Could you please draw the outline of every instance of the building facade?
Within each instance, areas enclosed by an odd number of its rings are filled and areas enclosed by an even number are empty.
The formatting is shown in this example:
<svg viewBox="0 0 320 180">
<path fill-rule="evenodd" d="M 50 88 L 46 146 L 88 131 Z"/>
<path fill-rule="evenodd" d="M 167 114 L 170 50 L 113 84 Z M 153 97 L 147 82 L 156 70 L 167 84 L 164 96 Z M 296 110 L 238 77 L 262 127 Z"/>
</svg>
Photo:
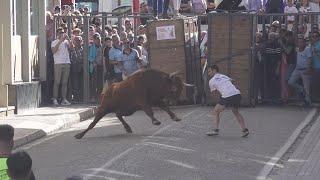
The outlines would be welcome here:
<svg viewBox="0 0 320 180">
<path fill-rule="evenodd" d="M 0 3 L 0 110 L 9 109 L 14 106 L 16 113 L 21 112 L 26 109 L 35 108 L 39 106 L 41 95 L 41 83 L 39 82 L 46 80 L 46 42 L 45 19 L 46 1 L 40 0 L 2 0 Z"/>
</svg>

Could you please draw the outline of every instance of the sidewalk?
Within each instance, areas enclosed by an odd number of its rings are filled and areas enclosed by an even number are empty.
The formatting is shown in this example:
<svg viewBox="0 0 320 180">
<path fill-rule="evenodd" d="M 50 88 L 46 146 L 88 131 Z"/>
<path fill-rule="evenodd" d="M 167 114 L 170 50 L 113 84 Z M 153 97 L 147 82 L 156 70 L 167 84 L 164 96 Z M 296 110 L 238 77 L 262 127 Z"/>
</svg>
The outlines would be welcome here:
<svg viewBox="0 0 320 180">
<path fill-rule="evenodd" d="M 276 174 L 270 177 L 269 179 L 276 180 L 318 180 L 320 176 L 320 119 L 320 115 L 309 131 L 290 157 L 285 163 L 283 168 L 279 170 Z"/>
<path fill-rule="evenodd" d="M 20 115 L 13 115 L 6 117 L 0 117 L 0 124 L 8 124 L 12 125 L 15 129 L 15 134 L 14 138 L 15 144 L 15 148 L 26 144 L 43 137 L 56 131 L 60 129 L 65 128 L 71 125 L 88 119 L 94 116 L 96 110 L 96 106 L 92 105 L 82 104 L 81 105 L 77 104 L 77 105 L 66 106 L 62 106 L 54 107 L 56 106 L 44 107 L 38 108 Z"/>
</svg>

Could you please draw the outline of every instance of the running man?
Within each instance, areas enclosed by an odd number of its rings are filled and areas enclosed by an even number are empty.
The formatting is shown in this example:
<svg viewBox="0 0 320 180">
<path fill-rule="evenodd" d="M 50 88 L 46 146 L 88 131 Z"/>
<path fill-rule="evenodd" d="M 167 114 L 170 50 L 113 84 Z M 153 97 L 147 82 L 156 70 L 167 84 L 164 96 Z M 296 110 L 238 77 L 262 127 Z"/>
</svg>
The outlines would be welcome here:
<svg viewBox="0 0 320 180">
<path fill-rule="evenodd" d="M 216 65 L 211 65 L 213 66 L 208 66 L 208 72 L 209 78 L 211 78 L 209 82 L 209 86 L 212 93 L 217 90 L 221 95 L 220 99 L 216 106 L 215 106 L 213 114 L 214 114 L 214 119 L 215 123 L 214 128 L 212 131 L 205 133 L 209 136 L 218 135 L 219 133 L 220 113 L 224 111 L 226 107 L 231 107 L 232 111 L 236 118 L 242 129 L 242 137 L 246 137 L 249 135 L 249 131 L 246 127 L 243 116 L 239 113 L 238 109 L 240 105 L 241 97 L 240 91 L 232 84 L 233 80 L 227 76 L 219 73 L 219 67 Z"/>
</svg>

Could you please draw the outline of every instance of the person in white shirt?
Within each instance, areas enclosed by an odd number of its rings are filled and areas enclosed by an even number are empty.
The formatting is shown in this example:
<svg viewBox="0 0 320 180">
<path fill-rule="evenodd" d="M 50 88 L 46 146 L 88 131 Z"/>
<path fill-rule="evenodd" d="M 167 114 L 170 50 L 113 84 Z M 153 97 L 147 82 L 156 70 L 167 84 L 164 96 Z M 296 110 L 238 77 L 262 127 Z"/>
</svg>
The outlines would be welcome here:
<svg viewBox="0 0 320 180">
<path fill-rule="evenodd" d="M 52 100 L 54 105 L 59 105 L 57 100 L 58 96 L 59 86 L 61 82 L 62 96 L 62 100 L 61 105 L 70 105 L 70 102 L 66 99 L 67 93 L 68 79 L 69 81 L 70 65 L 71 63 L 69 53 L 69 49 L 73 47 L 73 46 L 68 36 L 64 31 L 63 28 L 58 28 L 57 31 L 57 38 L 56 40 L 52 42 L 51 46 L 53 54 L 54 60 L 54 83 L 53 96 Z"/>
<path fill-rule="evenodd" d="M 287 5 L 284 10 L 284 13 L 292 14 L 293 13 L 298 13 L 298 10 L 293 3 L 293 0 L 288 0 L 287 3 Z M 293 16 L 287 16 L 287 20 L 289 24 L 293 24 L 293 23 L 295 19 L 295 17 Z"/>
<path fill-rule="evenodd" d="M 224 111 L 226 107 L 231 107 L 232 111 L 239 123 L 241 128 L 242 128 L 242 137 L 246 137 L 249 135 L 249 131 L 246 127 L 243 116 L 242 116 L 238 110 L 240 103 L 241 99 L 241 95 L 240 91 L 236 88 L 232 82 L 233 80 L 227 76 L 219 73 L 219 67 L 216 65 L 210 65 L 212 66 L 207 66 L 208 70 L 208 74 L 211 79 L 210 78 L 209 84 L 210 90 L 212 93 L 216 91 L 218 91 L 219 92 L 221 96 L 219 101 L 216 105 L 214 109 L 214 115 L 215 125 L 213 130 L 209 132 L 205 133 L 209 136 L 218 135 L 219 133 L 220 113 Z"/>
</svg>

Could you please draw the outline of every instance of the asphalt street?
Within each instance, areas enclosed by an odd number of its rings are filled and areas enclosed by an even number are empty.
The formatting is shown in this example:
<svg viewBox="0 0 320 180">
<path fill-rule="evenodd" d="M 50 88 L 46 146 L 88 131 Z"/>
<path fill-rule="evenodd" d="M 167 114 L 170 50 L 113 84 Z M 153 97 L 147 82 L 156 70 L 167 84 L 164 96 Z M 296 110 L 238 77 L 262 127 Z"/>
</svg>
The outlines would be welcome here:
<svg viewBox="0 0 320 180">
<path fill-rule="evenodd" d="M 138 112 L 131 116 L 125 118 L 133 130 L 133 134 L 127 134 L 123 127 L 113 114 L 108 115 L 100 121 L 94 129 L 90 131 L 80 140 L 74 139 L 74 135 L 88 126 L 92 119 L 75 125 L 45 138 L 20 148 L 29 152 L 33 160 L 33 168 L 38 180 L 64 180 L 67 176 L 78 175 L 85 179 L 100 180 L 214 180 L 246 180 L 255 179 L 263 167 L 285 143 L 295 129 L 306 117 L 311 109 L 294 107 L 267 107 L 245 108 L 240 111 L 244 117 L 251 133 L 248 138 L 241 138 L 241 131 L 230 110 L 222 114 L 220 135 L 216 137 L 209 137 L 204 134 L 212 127 L 212 107 L 205 106 L 174 110 L 178 117 L 183 119 L 179 122 L 173 122 L 165 112 L 156 110 L 155 117 L 163 123 L 159 126 L 154 126 L 149 118 L 142 112 Z"/>
</svg>

